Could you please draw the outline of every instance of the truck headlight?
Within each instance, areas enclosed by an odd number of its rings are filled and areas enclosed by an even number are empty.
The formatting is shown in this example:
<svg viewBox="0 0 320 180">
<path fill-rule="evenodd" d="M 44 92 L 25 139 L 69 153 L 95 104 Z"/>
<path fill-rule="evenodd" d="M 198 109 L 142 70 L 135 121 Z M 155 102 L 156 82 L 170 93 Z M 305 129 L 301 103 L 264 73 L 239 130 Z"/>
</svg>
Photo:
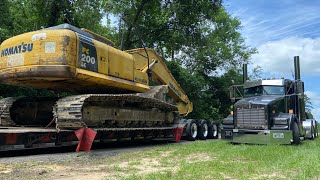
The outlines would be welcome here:
<svg viewBox="0 0 320 180">
<path fill-rule="evenodd" d="M 288 118 L 275 117 L 274 120 L 274 124 L 277 125 L 287 125 L 288 123 Z"/>
</svg>

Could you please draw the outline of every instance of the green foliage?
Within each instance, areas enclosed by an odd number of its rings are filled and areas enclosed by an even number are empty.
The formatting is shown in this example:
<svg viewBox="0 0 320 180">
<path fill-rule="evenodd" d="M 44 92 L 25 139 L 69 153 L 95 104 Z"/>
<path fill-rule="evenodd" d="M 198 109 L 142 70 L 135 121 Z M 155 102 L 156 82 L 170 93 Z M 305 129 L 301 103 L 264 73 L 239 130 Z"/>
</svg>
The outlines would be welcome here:
<svg viewBox="0 0 320 180">
<path fill-rule="evenodd" d="M 193 111 L 190 115 L 189 117 L 192 118 L 208 118 L 209 114 L 206 112 L 210 111 L 208 107 L 208 103 L 203 100 L 206 99 L 211 95 L 207 95 L 207 90 L 205 89 L 206 83 L 204 78 L 195 73 L 191 73 L 187 70 L 179 65 L 177 62 L 173 61 L 168 61 L 167 64 L 168 68 L 170 69 L 172 74 L 179 83 L 182 88 L 188 96 L 188 97 L 193 104 Z"/>
<path fill-rule="evenodd" d="M 231 17 L 221 5 L 213 4 L 206 0 L 194 1 L 174 0 L 176 1 L 144 0 L 125 1 L 109 0 L 104 0 L 105 9 L 116 16 L 121 23 L 120 29 L 123 35 L 119 41 L 123 49 L 128 49 L 142 46 L 140 39 L 142 37 L 147 47 L 155 48 L 164 58 L 174 60 L 179 62 L 192 71 L 198 71 L 203 74 L 207 75 L 211 75 L 221 68 L 232 68 L 239 67 L 243 62 L 247 62 L 252 53 L 257 51 L 244 45 L 244 40 L 238 31 L 241 29 L 240 22 L 237 18 Z"/>
<path fill-rule="evenodd" d="M 194 107 L 193 112 L 189 116 L 189 118 L 201 118 L 206 119 L 221 120 L 230 113 L 232 103 L 229 98 L 229 87 L 233 84 L 241 84 L 242 79 L 242 75 L 237 70 L 231 69 L 221 76 L 215 77 L 209 77 L 203 76 L 197 73 L 198 72 L 191 73 L 186 69 L 180 66 L 177 62 L 173 61 L 168 61 L 167 64 L 169 69 L 171 69 L 171 72 L 183 89 L 188 96 Z"/>
<path fill-rule="evenodd" d="M 89 29 L 97 33 L 104 35 L 109 35 L 113 34 L 111 29 L 105 27 L 100 23 L 104 13 L 101 9 L 101 1 L 97 0 L 49 0 L 45 1 L 41 0 L 4 0 L 0 2 L 0 6 L 2 10 L 2 21 L 0 27 L 0 33 L 6 33 L 6 36 L 0 36 L 5 38 L 32 31 L 64 23 L 69 23 L 78 27 Z"/>
<path fill-rule="evenodd" d="M 9 29 L 12 28 L 12 21 L 9 10 L 10 5 L 8 1 L 9 0 L 4 0 L 0 1 L 1 16 L 2 16 L 0 20 L 0 43 L 9 37 Z"/>
<path fill-rule="evenodd" d="M 313 108 L 313 107 L 310 97 L 307 96 L 307 94 L 304 94 L 304 98 L 305 106 L 306 113 L 308 117 L 308 118 L 313 119 L 313 116 L 311 112 Z"/>
<path fill-rule="evenodd" d="M 239 70 L 231 69 L 221 76 L 215 77 L 211 77 L 208 79 L 209 83 L 209 88 L 208 92 L 212 93 L 212 98 L 211 96 L 210 102 L 212 102 L 211 106 L 217 108 L 218 110 L 216 115 L 212 116 L 212 118 L 214 117 L 217 119 L 221 120 L 230 114 L 231 108 L 233 104 L 230 100 L 230 95 L 229 88 L 231 85 L 238 84 L 242 84 L 242 74 L 240 74 Z"/>
</svg>

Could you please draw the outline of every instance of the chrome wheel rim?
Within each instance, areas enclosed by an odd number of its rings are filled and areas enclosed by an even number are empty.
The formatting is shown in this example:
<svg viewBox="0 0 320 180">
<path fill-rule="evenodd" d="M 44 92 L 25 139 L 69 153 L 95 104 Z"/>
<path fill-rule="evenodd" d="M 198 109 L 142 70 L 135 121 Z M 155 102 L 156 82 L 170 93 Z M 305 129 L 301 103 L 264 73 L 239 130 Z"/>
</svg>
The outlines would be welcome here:
<svg viewBox="0 0 320 180">
<path fill-rule="evenodd" d="M 213 132 L 213 136 L 216 137 L 218 132 L 217 129 L 217 125 L 215 123 L 212 127 Z"/>
<path fill-rule="evenodd" d="M 207 137 L 208 133 L 208 127 L 207 123 L 205 123 L 203 124 L 204 132 L 203 133 L 204 137 Z"/>
<path fill-rule="evenodd" d="M 313 140 L 315 136 L 314 128 L 312 126 L 311 132 L 311 136 Z"/>
<path fill-rule="evenodd" d="M 191 130 L 192 138 L 196 138 L 197 136 L 197 126 L 194 122 L 191 126 Z"/>
</svg>

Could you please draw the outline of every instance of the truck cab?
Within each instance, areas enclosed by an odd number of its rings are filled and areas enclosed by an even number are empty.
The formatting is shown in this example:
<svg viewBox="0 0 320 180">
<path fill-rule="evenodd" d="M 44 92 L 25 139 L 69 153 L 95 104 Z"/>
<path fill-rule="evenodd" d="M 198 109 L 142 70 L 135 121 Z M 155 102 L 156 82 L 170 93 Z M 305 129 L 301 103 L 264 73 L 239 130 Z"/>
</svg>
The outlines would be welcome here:
<svg viewBox="0 0 320 180">
<path fill-rule="evenodd" d="M 230 92 L 231 100 L 235 101 L 231 115 L 224 119 L 221 137 L 234 143 L 270 144 L 299 144 L 302 137 L 314 138 L 316 136 L 315 131 L 316 121 L 312 120 L 306 119 L 304 96 L 304 83 L 300 79 L 299 59 L 295 57 L 295 80 L 286 79 L 282 78 L 278 79 L 267 79 L 247 80 L 246 70 L 246 66 L 244 66 L 244 81 L 243 85 L 230 86 Z M 306 124 L 311 124 L 307 126 Z"/>
</svg>

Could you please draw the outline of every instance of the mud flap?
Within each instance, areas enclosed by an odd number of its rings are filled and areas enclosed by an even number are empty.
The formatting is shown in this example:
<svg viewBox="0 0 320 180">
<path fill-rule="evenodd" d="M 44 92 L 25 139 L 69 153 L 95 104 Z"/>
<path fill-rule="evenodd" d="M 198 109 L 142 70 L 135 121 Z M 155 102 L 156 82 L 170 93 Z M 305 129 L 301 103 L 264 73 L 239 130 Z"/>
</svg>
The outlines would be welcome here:
<svg viewBox="0 0 320 180">
<path fill-rule="evenodd" d="M 97 132 L 89 128 L 82 128 L 76 131 L 75 130 L 75 135 L 76 135 L 79 141 L 77 148 L 76 147 L 76 152 L 79 152 L 81 150 L 89 152 L 91 149 L 91 147 L 97 133 Z"/>
<path fill-rule="evenodd" d="M 173 130 L 174 138 L 175 136 L 175 141 L 178 142 L 181 140 L 181 137 L 183 133 L 183 127 L 176 127 L 178 128 L 174 128 Z"/>
</svg>

